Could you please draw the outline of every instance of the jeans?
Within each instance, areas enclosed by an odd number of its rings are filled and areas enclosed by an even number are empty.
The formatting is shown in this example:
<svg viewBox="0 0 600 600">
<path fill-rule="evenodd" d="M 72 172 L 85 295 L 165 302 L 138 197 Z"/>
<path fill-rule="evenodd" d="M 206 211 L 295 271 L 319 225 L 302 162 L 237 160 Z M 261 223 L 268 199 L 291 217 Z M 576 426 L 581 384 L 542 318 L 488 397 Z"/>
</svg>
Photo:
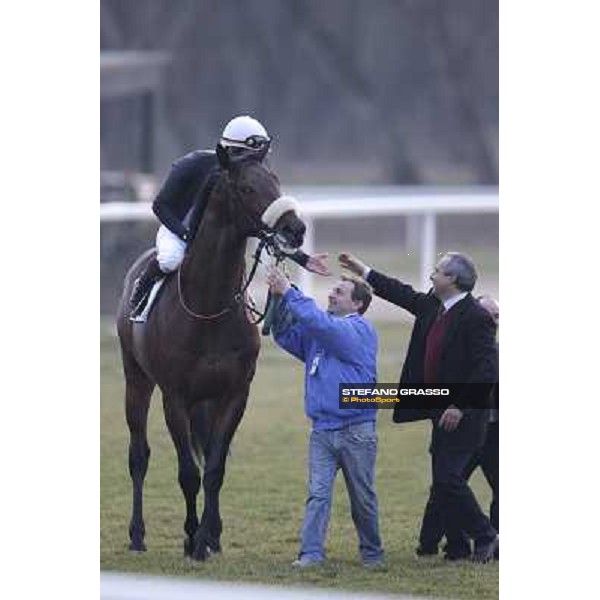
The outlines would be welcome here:
<svg viewBox="0 0 600 600">
<path fill-rule="evenodd" d="M 363 563 L 371 563 L 381 560 L 383 553 L 378 524 L 378 509 L 376 493 L 374 487 L 374 476 L 377 447 L 376 423 L 372 421 L 347 425 L 337 430 L 313 430 L 310 437 L 309 452 L 309 487 L 302 532 L 300 557 L 319 562 L 325 558 L 324 544 L 330 515 L 333 486 L 338 467 L 342 469 L 350 500 L 352 518 L 358 534 L 360 553 Z"/>
</svg>

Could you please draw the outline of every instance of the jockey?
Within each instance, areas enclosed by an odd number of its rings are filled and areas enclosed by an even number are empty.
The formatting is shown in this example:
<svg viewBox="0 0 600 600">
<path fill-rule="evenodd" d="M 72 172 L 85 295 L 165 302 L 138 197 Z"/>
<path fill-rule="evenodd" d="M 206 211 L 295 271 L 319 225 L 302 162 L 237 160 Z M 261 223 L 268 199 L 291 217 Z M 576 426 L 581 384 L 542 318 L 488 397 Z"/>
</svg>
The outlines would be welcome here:
<svg viewBox="0 0 600 600">
<path fill-rule="evenodd" d="M 144 301 L 154 284 L 166 274 L 176 270 L 183 260 L 186 248 L 192 239 L 202 218 L 210 194 L 221 170 L 215 150 L 195 150 L 174 162 L 152 206 L 153 211 L 161 223 L 156 236 L 156 257 L 152 258 L 134 284 L 129 303 L 131 318 L 135 317 L 143 310 Z M 264 126 L 254 118 L 245 115 L 235 117 L 226 124 L 218 144 L 226 151 L 231 161 L 257 160 L 262 162 L 269 151 L 271 141 Z M 301 265 L 320 274 L 329 274 L 322 254 L 311 257 L 298 250 L 291 258 Z"/>
<path fill-rule="evenodd" d="M 218 176 L 220 168 L 215 150 L 195 150 L 175 161 L 152 206 L 153 211 L 161 223 L 156 238 L 156 258 L 151 259 L 144 271 L 135 282 L 130 301 L 130 308 L 134 313 L 142 303 L 154 283 L 168 273 L 177 269 L 183 260 L 186 247 L 192 239 L 203 215 L 210 192 Z M 238 116 L 229 121 L 223 131 L 219 143 L 227 152 L 231 160 L 239 161 L 248 159 L 263 160 L 269 150 L 270 139 L 264 126 L 258 121 L 248 116 Z M 198 194 L 204 186 L 203 194 Z"/>
</svg>

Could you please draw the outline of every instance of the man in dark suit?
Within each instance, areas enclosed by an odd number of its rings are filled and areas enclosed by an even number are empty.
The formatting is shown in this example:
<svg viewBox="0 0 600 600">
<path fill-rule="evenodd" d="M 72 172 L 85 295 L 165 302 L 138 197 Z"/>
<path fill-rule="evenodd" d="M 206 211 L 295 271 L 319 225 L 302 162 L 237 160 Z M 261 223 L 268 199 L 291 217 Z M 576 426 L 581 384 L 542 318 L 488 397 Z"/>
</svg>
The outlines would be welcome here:
<svg viewBox="0 0 600 600">
<path fill-rule="evenodd" d="M 490 508 L 490 520 L 493 527 L 499 532 L 499 383 L 494 386 L 492 394 L 491 412 L 484 445 L 467 467 L 466 474 L 467 479 L 479 465 L 492 490 L 492 500 Z M 494 298 L 488 295 L 484 295 L 477 298 L 478 302 L 491 316 L 497 328 L 499 325 L 499 304 Z"/>
<path fill-rule="evenodd" d="M 428 293 L 417 292 L 411 286 L 374 270 L 352 255 L 340 254 L 339 263 L 352 272 L 365 278 L 378 296 L 409 311 L 416 317 L 399 385 L 424 384 L 436 385 L 455 383 L 468 384 L 472 383 L 489 384 L 489 391 L 497 380 L 498 364 L 495 337 L 495 324 L 490 316 L 471 295 L 478 276 L 471 258 L 459 253 L 447 253 L 438 262 L 431 276 L 433 287 Z M 465 531 L 474 542 L 473 560 L 485 563 L 498 551 L 499 542 L 497 532 L 481 509 L 465 478 L 466 467 L 484 442 L 489 410 L 460 404 L 449 406 L 431 414 L 433 424 L 430 448 L 432 459 L 432 498 L 439 508 L 441 524 L 448 537 L 456 539 Z M 394 422 L 406 421 L 400 407 L 394 408 Z"/>
<path fill-rule="evenodd" d="M 477 467 L 481 467 L 483 473 L 492 491 L 492 502 L 490 508 L 490 520 L 493 527 L 499 532 L 499 388 L 498 383 L 494 386 L 491 396 L 491 409 L 484 444 L 473 456 L 465 468 L 464 476 L 467 482 Z M 445 534 L 439 508 L 431 491 L 422 522 L 419 538 L 418 556 L 435 555 L 438 551 L 438 546 Z M 456 537 L 446 536 L 445 557 L 450 560 L 458 560 L 466 558 L 471 555 L 471 546 L 470 539 L 463 531 Z M 489 313 L 497 328 L 499 323 L 499 306 L 497 301 L 489 295 L 478 296 L 477 301 Z M 498 550 L 494 558 L 499 558 Z"/>
</svg>

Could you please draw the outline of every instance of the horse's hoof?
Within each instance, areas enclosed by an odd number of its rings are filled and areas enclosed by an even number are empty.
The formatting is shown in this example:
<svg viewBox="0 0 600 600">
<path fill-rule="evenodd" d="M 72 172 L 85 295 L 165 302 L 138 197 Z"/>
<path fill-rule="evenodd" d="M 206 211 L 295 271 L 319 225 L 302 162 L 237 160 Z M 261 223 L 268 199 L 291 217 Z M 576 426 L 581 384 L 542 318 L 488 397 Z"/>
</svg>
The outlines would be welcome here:
<svg viewBox="0 0 600 600">
<path fill-rule="evenodd" d="M 140 541 L 136 542 L 132 541 L 129 546 L 129 550 L 133 552 L 146 552 L 147 549 L 145 543 Z"/>
<path fill-rule="evenodd" d="M 192 539 L 188 537 L 184 539 L 183 548 L 184 546 L 184 557 L 192 557 L 193 545 Z"/>
<path fill-rule="evenodd" d="M 210 548 L 203 544 L 204 545 L 196 546 L 191 556 L 195 560 L 200 562 L 204 562 L 209 559 L 212 554 Z"/>
</svg>

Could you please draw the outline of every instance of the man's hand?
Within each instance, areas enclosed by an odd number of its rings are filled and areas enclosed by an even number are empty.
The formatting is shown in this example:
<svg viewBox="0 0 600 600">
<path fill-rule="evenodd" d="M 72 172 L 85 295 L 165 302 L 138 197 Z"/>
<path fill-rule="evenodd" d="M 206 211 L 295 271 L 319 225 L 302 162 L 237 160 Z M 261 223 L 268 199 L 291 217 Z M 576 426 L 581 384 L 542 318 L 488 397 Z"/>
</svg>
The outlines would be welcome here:
<svg viewBox="0 0 600 600">
<path fill-rule="evenodd" d="M 292 286 L 286 276 L 281 270 L 274 266 L 269 268 L 267 281 L 269 285 L 269 288 L 272 294 L 277 295 L 282 295 Z"/>
<path fill-rule="evenodd" d="M 366 270 L 367 266 L 351 254 L 346 253 L 342 253 L 338 256 L 338 260 L 341 266 L 347 269 L 354 274 L 363 277 Z"/>
<path fill-rule="evenodd" d="M 309 256 L 306 265 L 306 269 L 314 273 L 325 276 L 331 276 L 332 274 L 327 264 L 328 253 L 324 253 L 322 254 L 318 254 L 311 256 Z"/>
<path fill-rule="evenodd" d="M 440 419 L 438 426 L 444 429 L 445 431 L 450 432 L 454 431 L 458 426 L 463 416 L 463 414 L 461 410 L 453 406 L 451 406 L 445 410 Z"/>
</svg>

